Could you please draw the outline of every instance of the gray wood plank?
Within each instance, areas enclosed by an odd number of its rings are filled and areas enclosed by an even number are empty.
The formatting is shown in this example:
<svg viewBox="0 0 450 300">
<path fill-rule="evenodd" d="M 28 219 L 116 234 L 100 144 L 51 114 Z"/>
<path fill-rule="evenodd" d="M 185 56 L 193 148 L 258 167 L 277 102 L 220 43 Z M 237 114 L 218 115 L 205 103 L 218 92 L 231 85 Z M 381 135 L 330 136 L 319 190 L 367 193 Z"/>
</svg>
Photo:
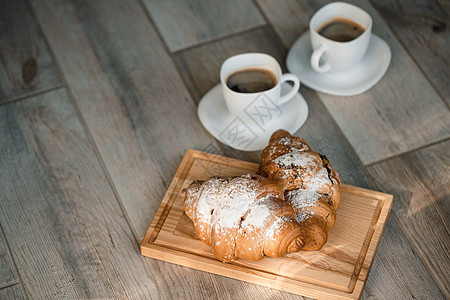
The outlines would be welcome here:
<svg viewBox="0 0 450 300">
<path fill-rule="evenodd" d="M 450 5 L 449 1 L 445 0 L 437 0 L 437 1 L 442 8 L 447 14 L 448 15 L 450 11 Z"/>
<path fill-rule="evenodd" d="M 446 299 L 439 289 L 406 238 L 397 222 L 398 218 L 393 217 L 391 212 L 391 216 L 388 222 L 376 255 L 363 292 L 362 299 Z"/>
<path fill-rule="evenodd" d="M 2 232 L 0 228 L 0 288 L 4 286 L 6 286 L 12 283 L 17 281 L 17 279 L 14 273 L 14 265 L 10 258 L 5 240 Z"/>
<path fill-rule="evenodd" d="M 20 299 L 26 299 L 21 290 L 19 284 L 15 284 L 17 285 L 10 286 L 6 288 L 2 289 L 0 289 L 0 299 L 6 299 L 4 300 L 13 299 L 17 300 Z"/>
<path fill-rule="evenodd" d="M 0 107 L 0 136 L 1 140 L 0 157 L 0 218 L 27 295 L 31 299 L 92 298 L 118 298 L 129 299 L 158 297 L 159 293 L 151 270 L 139 253 L 136 241 L 93 149 L 64 90 L 58 90 L 40 96 Z"/>
<path fill-rule="evenodd" d="M 372 3 L 395 34 L 397 39 L 401 42 L 407 51 L 414 59 L 448 105 L 450 105 L 450 62 L 448 53 L 450 48 L 450 32 L 448 29 L 450 25 L 449 19 L 450 7 L 447 1 L 440 2 L 435 0 L 415 1 L 406 0 L 400 1 L 389 1 L 371 0 Z"/>
<path fill-rule="evenodd" d="M 368 164 L 397 155 L 445 139 L 450 136 L 450 113 L 447 107 L 433 87 L 384 22 L 377 12 L 368 1 L 349 1 L 361 7 L 370 13 L 374 21 L 374 32 L 385 40 L 390 45 L 392 52 L 391 65 L 383 78 L 375 87 L 360 95 L 349 97 L 340 97 L 319 93 L 320 98 L 363 163 Z M 290 46 L 295 38 L 308 29 L 308 21 L 315 11 L 327 2 L 326 0 L 318 1 L 303 0 L 298 2 L 286 0 L 281 3 L 264 0 L 259 0 L 260 6 L 286 46 Z"/>
<path fill-rule="evenodd" d="M 264 27 L 218 41 L 176 53 L 174 57 L 187 85 L 197 103 L 206 92 L 220 81 L 219 74 L 222 62 L 227 58 L 233 55 L 246 52 L 261 52 L 269 54 L 276 58 L 285 70 L 284 61 L 287 51 L 271 28 Z M 306 87 L 301 87 L 300 91 L 309 105 L 309 115 L 307 121 L 296 134 L 301 137 L 306 139 L 313 149 L 327 155 L 333 165 L 339 172 L 343 182 L 363 187 L 367 187 L 365 175 L 353 157 L 350 150 L 345 141 L 336 129 L 331 118 L 324 109 L 314 92 Z M 247 153 L 247 152 L 234 151 L 228 147 L 222 145 L 223 151 L 230 156 L 255 162 L 259 162 L 260 152 Z"/>
<path fill-rule="evenodd" d="M 143 8 L 137 0 L 124 3 L 120 1 L 74 1 L 72 5 L 67 0 L 55 6 L 55 1 L 47 1 L 32 1 L 35 11 L 74 98 L 105 165 L 138 240 L 144 236 L 185 151 L 190 148 L 202 149 L 215 142 L 205 131 L 198 120 L 195 105 L 190 96 Z"/>
<path fill-rule="evenodd" d="M 26 0 L 17 0 L 15 1 L 0 1 L 0 104 L 23 96 L 56 87 L 62 85 L 53 60 L 48 50 L 41 32 Z"/>
<path fill-rule="evenodd" d="M 230 0 L 226 1 L 216 0 L 211 1 L 197 0 L 192 1 L 172 0 L 165 1 L 151 0 L 143 0 L 143 2 L 154 21 L 167 45 L 172 52 L 201 43 L 246 30 L 265 24 L 265 20 L 261 15 L 258 10 L 250 0 Z"/>
<path fill-rule="evenodd" d="M 395 195 L 393 210 L 398 218 L 398 222 L 429 269 L 433 277 L 447 298 L 450 298 L 450 256 L 449 252 L 450 244 L 450 224 L 449 220 L 450 212 L 450 151 L 450 140 L 426 148 L 409 153 L 366 168 L 376 183 L 377 187 Z"/>
<path fill-rule="evenodd" d="M 316 10 L 316 5 L 313 3 L 301 3 L 296 0 L 283 0 L 279 1 L 261 0 L 256 0 L 256 2 L 274 29 L 285 46 L 289 48 L 295 41 L 308 27 L 309 20 L 312 16 L 311 11 Z"/>
</svg>

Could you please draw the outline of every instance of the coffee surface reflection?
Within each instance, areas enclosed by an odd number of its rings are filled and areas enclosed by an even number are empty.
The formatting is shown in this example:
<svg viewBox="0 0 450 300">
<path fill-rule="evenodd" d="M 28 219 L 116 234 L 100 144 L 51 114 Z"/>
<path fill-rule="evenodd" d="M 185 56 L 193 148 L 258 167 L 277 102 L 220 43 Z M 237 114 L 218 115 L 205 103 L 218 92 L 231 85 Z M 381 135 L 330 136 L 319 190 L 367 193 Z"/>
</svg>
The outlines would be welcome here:
<svg viewBox="0 0 450 300">
<path fill-rule="evenodd" d="M 256 93 L 265 91 L 270 89 L 276 86 L 277 82 L 276 77 L 273 73 L 267 70 L 261 69 L 249 69 L 251 68 L 237 71 L 228 76 L 226 83 L 229 88 L 234 91 L 240 93 Z"/>
<path fill-rule="evenodd" d="M 317 31 L 319 34 L 329 39 L 340 42 L 347 42 L 353 40 L 359 36 L 364 32 L 364 28 L 358 24 L 350 20 L 343 18 L 335 18 L 331 20 L 324 23 Z"/>
</svg>

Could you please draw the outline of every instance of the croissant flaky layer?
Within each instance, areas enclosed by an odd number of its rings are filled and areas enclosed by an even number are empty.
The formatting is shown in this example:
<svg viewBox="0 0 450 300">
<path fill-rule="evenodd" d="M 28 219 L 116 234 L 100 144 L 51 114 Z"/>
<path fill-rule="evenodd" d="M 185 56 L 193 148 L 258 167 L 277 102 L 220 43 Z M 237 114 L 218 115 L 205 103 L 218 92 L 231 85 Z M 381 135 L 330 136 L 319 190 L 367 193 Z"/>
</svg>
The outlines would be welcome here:
<svg viewBox="0 0 450 300">
<path fill-rule="evenodd" d="M 216 258 L 224 262 L 228 262 L 238 258 L 253 260 L 261 260 L 264 256 L 279 257 L 289 252 L 297 252 L 304 246 L 304 234 L 302 228 L 296 219 L 296 215 L 291 205 L 283 200 L 283 192 L 280 186 L 261 176 L 243 175 L 231 178 L 213 177 L 206 181 L 195 181 L 182 191 L 181 196 L 185 204 L 185 211 L 189 218 L 194 222 L 196 234 L 207 244 L 212 246 L 213 252 Z"/>
<path fill-rule="evenodd" d="M 334 225 L 336 218 L 336 213 L 340 200 L 340 181 L 337 173 L 331 166 L 326 157 L 316 152 L 313 152 L 304 140 L 294 136 L 283 130 L 279 130 L 272 135 L 267 147 L 262 152 L 258 174 L 268 178 L 276 183 L 282 188 L 285 200 L 292 205 L 298 220 L 305 232 L 305 240 L 304 250 L 314 250 L 319 249 L 327 242 L 328 232 Z"/>
</svg>

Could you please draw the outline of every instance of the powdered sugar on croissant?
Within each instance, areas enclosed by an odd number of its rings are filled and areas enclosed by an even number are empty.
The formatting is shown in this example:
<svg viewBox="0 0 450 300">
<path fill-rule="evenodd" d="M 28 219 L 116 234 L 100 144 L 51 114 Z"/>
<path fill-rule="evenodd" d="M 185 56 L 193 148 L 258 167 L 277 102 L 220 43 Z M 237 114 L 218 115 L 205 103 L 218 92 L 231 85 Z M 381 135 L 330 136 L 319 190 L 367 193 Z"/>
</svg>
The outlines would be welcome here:
<svg viewBox="0 0 450 300">
<path fill-rule="evenodd" d="M 331 166 L 325 156 L 312 151 L 303 139 L 290 135 L 287 131 L 279 130 L 273 134 L 268 145 L 263 151 L 258 174 L 267 177 L 281 186 L 284 192 L 284 199 L 291 204 L 297 216 L 297 220 L 302 226 L 305 232 L 305 250 L 315 250 L 320 248 L 326 243 L 329 231 L 335 223 L 336 213 L 340 200 L 340 181 L 336 172 Z"/>
<path fill-rule="evenodd" d="M 265 178 L 259 176 L 243 175 L 231 178 L 213 177 L 206 181 L 196 181 L 183 190 L 181 196 L 184 201 L 186 214 L 194 223 L 196 234 L 207 244 L 212 246 L 214 254 L 220 261 L 227 262 L 239 258 L 258 260 L 266 256 L 278 257 L 290 252 L 297 252 L 304 245 L 302 229 L 296 220 L 296 216 L 291 206 L 282 199 L 283 193 L 280 187 Z"/>
</svg>

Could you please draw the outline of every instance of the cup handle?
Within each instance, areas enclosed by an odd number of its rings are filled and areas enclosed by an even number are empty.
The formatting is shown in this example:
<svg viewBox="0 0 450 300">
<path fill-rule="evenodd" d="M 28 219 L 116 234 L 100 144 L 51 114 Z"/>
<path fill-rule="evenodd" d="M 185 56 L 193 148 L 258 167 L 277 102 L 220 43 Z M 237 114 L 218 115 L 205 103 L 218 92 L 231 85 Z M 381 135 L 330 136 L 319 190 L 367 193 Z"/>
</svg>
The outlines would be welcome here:
<svg viewBox="0 0 450 300">
<path fill-rule="evenodd" d="M 311 58 L 311 65 L 314 70 L 320 73 L 324 73 L 329 71 L 331 69 L 330 65 L 326 63 L 322 65 L 320 65 L 320 59 L 327 49 L 327 46 L 326 46 L 322 44 L 321 46 L 313 51 Z"/>
<path fill-rule="evenodd" d="M 286 73 L 281 76 L 280 83 L 280 85 L 285 82 L 288 81 L 292 81 L 294 84 L 291 90 L 287 93 L 279 98 L 278 105 L 281 105 L 285 103 L 294 98 L 295 95 L 298 91 L 300 87 L 300 81 L 298 77 L 296 75 L 288 73 Z"/>
</svg>

